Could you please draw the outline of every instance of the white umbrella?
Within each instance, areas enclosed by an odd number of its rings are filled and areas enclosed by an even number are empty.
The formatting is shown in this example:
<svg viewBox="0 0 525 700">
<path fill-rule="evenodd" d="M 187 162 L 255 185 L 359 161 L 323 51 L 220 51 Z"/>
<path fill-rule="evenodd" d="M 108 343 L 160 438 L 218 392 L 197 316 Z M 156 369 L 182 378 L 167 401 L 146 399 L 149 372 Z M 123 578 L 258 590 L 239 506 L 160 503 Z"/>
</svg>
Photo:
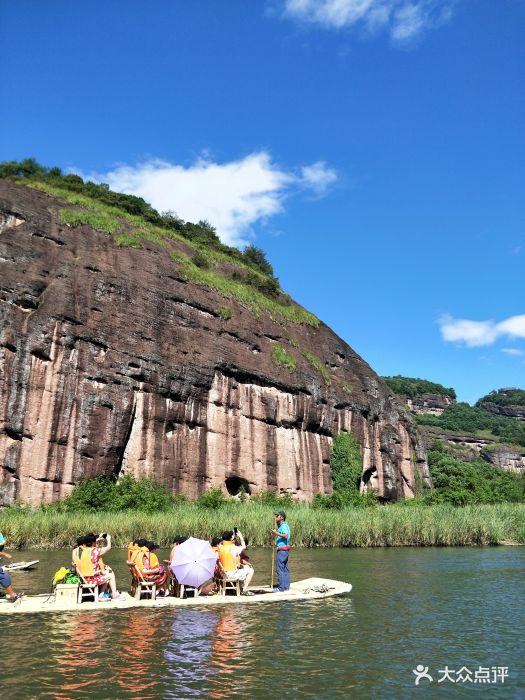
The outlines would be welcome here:
<svg viewBox="0 0 525 700">
<path fill-rule="evenodd" d="M 170 566 L 173 573 L 179 583 L 187 586 L 198 587 L 213 577 L 216 562 L 218 557 L 208 541 L 191 537 L 184 542 L 176 547 L 174 553 Z"/>
</svg>

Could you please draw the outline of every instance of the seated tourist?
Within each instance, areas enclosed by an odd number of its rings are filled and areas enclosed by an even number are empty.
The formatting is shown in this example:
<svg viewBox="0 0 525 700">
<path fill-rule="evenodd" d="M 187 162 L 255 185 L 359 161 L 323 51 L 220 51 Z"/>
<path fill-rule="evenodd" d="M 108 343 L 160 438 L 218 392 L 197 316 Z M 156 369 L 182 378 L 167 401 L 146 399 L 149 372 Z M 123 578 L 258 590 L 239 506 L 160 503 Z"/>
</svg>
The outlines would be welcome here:
<svg viewBox="0 0 525 700">
<path fill-rule="evenodd" d="M 248 589 L 249 585 L 254 574 L 254 569 L 248 564 L 241 564 L 240 555 L 247 548 L 241 532 L 227 531 L 223 533 L 222 540 L 219 546 L 219 561 L 225 576 L 231 580 L 238 580 L 243 582 L 243 595 L 254 595 Z M 238 537 L 240 544 L 235 544 Z"/>
<path fill-rule="evenodd" d="M 134 562 L 138 570 L 139 570 L 145 581 L 155 583 L 158 590 L 168 596 L 167 585 L 168 573 L 164 566 L 161 565 L 155 552 L 160 546 L 150 541 L 146 541 L 145 547 L 141 549 L 136 557 Z"/>
<path fill-rule="evenodd" d="M 217 560 L 215 566 L 214 574 L 214 578 L 221 578 L 223 574 L 223 568 L 220 561 L 219 554 L 219 547 L 222 541 L 222 536 L 217 536 L 212 539 L 210 543 L 213 550 L 217 555 Z"/>
<path fill-rule="evenodd" d="M 171 553 L 170 551 L 170 555 L 169 560 L 171 562 L 173 559 L 173 557 L 176 547 L 186 541 L 188 538 L 187 536 L 177 535 L 173 538 Z"/>
<path fill-rule="evenodd" d="M 72 553 L 72 559 L 73 569 L 77 568 L 77 565 L 80 560 L 82 552 L 85 546 L 85 536 L 79 536 L 76 541 L 76 546 Z"/>
<path fill-rule="evenodd" d="M 140 539 L 136 539 L 129 543 L 128 547 L 128 551 L 127 562 L 129 563 L 133 562 L 134 557 L 140 546 L 139 543 Z"/>
<path fill-rule="evenodd" d="M 102 556 L 111 550 L 111 538 L 109 534 L 104 534 L 97 537 L 95 534 L 91 533 L 83 537 L 83 541 L 73 552 L 73 561 L 78 575 L 84 579 L 86 583 L 93 583 L 98 585 L 100 590 L 99 600 L 107 600 L 105 593 L 108 589 L 112 600 L 124 600 L 124 596 L 117 591 L 115 575 L 113 571 L 103 563 Z"/>
<path fill-rule="evenodd" d="M 9 575 L 1 565 L 0 567 L 0 585 L 5 588 L 7 594 L 7 598 L 10 602 L 15 603 L 21 598 L 21 594 L 16 593 L 12 586 L 11 579 Z M 5 543 L 5 537 L 0 533 L 0 558 L 12 559 L 11 555 L 4 551 Z"/>
</svg>

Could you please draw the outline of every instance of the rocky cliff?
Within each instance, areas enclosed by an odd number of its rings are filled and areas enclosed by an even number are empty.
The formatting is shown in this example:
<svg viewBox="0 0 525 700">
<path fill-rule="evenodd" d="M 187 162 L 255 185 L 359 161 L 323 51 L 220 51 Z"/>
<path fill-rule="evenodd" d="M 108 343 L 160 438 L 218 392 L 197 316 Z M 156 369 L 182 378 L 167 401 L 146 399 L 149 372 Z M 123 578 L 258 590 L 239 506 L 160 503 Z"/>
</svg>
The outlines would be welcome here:
<svg viewBox="0 0 525 700">
<path fill-rule="evenodd" d="M 84 225 L 73 227 L 61 224 L 58 212 L 64 203 L 49 195 L 8 181 L 0 181 L 0 505 L 20 500 L 34 504 L 64 497 L 82 477 L 128 473 L 157 476 L 173 490 L 195 497 L 214 484 L 234 491 L 241 483 L 249 493 L 268 489 L 291 493 L 302 500 L 331 490 L 329 455 L 332 437 L 342 430 L 351 431 L 362 445 L 363 465 L 362 490 L 373 490 L 384 500 L 413 496 L 417 482 L 430 482 L 424 447 L 409 415 L 367 364 L 323 323 L 315 327 L 272 318 L 264 310 L 257 316 L 242 304 L 204 286 L 190 283 L 170 254 L 185 247 L 175 240 L 167 246 L 146 241 L 141 249 L 118 246 L 113 237 Z M 295 370 L 276 363 L 271 353 L 278 344 L 295 358 Z"/>
<path fill-rule="evenodd" d="M 440 416 L 447 407 L 456 402 L 448 396 L 439 395 L 435 395 L 425 395 L 410 397 L 406 397 L 406 403 L 411 413 L 418 415 L 423 415 L 427 414 Z"/>
<path fill-rule="evenodd" d="M 481 450 L 480 455 L 484 460 L 507 471 L 518 473 L 525 473 L 525 449 L 504 445 L 491 445 Z"/>
<path fill-rule="evenodd" d="M 483 401 L 480 405 L 483 409 L 493 414 L 518 419 L 516 420 L 525 421 L 525 406 L 515 405 L 501 405 L 488 401 Z"/>
</svg>

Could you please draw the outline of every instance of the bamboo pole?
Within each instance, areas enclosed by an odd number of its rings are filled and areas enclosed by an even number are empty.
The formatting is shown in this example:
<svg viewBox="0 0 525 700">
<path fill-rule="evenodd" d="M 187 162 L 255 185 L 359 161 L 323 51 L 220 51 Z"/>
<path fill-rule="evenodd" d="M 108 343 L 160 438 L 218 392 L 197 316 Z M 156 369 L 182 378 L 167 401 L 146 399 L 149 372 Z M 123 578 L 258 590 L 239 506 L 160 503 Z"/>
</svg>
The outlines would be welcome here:
<svg viewBox="0 0 525 700">
<path fill-rule="evenodd" d="M 272 532 L 272 555 L 271 576 L 271 590 L 273 591 L 274 586 L 275 572 L 275 537 Z M 273 526 L 272 529 L 273 531 Z"/>
</svg>

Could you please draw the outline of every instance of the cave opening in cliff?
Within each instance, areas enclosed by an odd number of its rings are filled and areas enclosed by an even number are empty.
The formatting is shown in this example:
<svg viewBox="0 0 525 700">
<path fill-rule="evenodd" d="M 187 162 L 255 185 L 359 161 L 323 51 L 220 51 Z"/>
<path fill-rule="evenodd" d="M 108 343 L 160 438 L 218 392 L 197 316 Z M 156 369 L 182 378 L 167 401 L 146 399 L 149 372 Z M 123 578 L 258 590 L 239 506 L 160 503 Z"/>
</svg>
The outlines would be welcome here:
<svg viewBox="0 0 525 700">
<path fill-rule="evenodd" d="M 230 496 L 236 496 L 243 492 L 246 494 L 250 494 L 250 488 L 249 484 L 247 480 L 237 476 L 230 476 L 225 481 L 225 485 L 228 492 Z"/>
</svg>

